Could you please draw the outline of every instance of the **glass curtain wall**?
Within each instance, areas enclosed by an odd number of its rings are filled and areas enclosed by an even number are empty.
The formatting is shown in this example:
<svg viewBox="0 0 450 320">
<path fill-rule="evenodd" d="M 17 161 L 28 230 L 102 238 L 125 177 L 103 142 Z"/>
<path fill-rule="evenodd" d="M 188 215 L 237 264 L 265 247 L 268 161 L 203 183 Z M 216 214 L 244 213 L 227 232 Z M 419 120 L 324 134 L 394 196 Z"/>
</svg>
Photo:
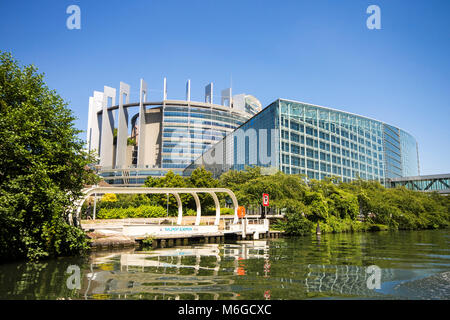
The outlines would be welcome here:
<svg viewBox="0 0 450 320">
<path fill-rule="evenodd" d="M 264 166 L 259 160 L 261 153 L 259 146 L 260 141 L 265 139 L 260 137 L 261 128 L 276 135 L 277 143 L 269 143 L 269 147 L 276 155 L 275 167 L 287 174 L 304 174 L 310 179 L 322 179 L 333 176 L 340 177 L 342 181 L 347 182 L 360 178 L 366 180 L 375 180 L 386 185 L 386 179 L 403 176 L 407 173 L 413 173 L 418 171 L 417 149 L 414 138 L 405 132 L 379 121 L 337 110 L 289 100 L 278 99 L 221 141 L 207 155 L 211 155 L 215 149 L 223 151 L 228 162 L 222 167 L 216 165 L 209 168 L 218 174 L 230 169 L 242 170 L 248 165 Z M 206 164 L 203 156 L 197 159 L 190 169 Z M 255 145 L 250 145 L 251 128 L 257 137 Z M 245 143 L 237 143 L 237 138 L 245 136 Z"/>
<path fill-rule="evenodd" d="M 225 135 L 238 127 L 250 117 L 230 111 L 217 110 L 211 107 L 175 106 L 163 106 L 162 161 L 162 168 L 184 168 L 213 145 L 222 139 Z"/>
<path fill-rule="evenodd" d="M 384 183 L 384 164 L 382 124 L 376 121 L 350 114 L 312 105 L 285 100 L 278 100 L 280 112 L 281 154 L 281 170 L 286 173 L 293 174 L 299 173 L 304 174 L 310 179 L 321 179 L 332 176 L 338 176 L 344 181 L 349 181 L 359 177 L 363 179 L 376 180 Z"/>
<path fill-rule="evenodd" d="M 402 176 L 407 177 L 412 176 L 416 176 L 420 175 L 419 166 L 418 152 L 418 148 L 416 140 L 411 135 L 404 131 L 400 129 L 400 136 L 402 167 Z"/>
</svg>

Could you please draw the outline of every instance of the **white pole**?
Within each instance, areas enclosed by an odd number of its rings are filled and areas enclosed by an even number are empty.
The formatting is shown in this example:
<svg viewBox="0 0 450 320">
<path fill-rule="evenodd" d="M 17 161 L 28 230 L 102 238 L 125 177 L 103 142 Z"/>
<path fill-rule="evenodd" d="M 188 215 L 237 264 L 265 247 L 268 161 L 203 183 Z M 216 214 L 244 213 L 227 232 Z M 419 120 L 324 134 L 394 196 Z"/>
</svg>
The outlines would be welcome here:
<svg viewBox="0 0 450 320">
<path fill-rule="evenodd" d="M 97 219 L 96 218 L 96 194 L 94 194 L 94 201 L 93 216 L 93 220 Z"/>
<path fill-rule="evenodd" d="M 168 212 L 169 208 L 169 195 L 167 192 L 167 218 L 169 214 L 169 210 Z"/>
</svg>

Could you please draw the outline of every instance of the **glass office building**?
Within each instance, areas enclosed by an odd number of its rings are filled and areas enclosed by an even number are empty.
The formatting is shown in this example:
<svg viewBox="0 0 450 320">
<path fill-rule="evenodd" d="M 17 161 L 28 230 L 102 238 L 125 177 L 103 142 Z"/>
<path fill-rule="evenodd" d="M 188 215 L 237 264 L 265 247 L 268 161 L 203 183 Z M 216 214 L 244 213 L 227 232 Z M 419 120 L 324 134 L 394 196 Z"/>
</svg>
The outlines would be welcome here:
<svg viewBox="0 0 450 320">
<path fill-rule="evenodd" d="M 224 138 L 228 132 L 229 133 L 244 123 L 252 115 L 246 113 L 235 111 L 230 108 L 200 104 L 199 103 L 183 104 L 177 104 L 163 105 L 161 167 L 171 169 L 184 168 L 213 145 Z"/>
<path fill-rule="evenodd" d="M 400 129 L 382 122 L 346 112 L 300 102 L 278 99 L 198 158 L 184 171 L 189 172 L 202 164 L 216 176 L 230 169 L 241 170 L 248 166 L 271 167 L 289 174 L 304 174 L 310 179 L 321 179 L 332 176 L 339 176 L 344 182 L 359 178 L 370 180 L 377 180 L 384 184 L 386 179 L 419 174 L 417 143 L 411 135 Z"/>
</svg>

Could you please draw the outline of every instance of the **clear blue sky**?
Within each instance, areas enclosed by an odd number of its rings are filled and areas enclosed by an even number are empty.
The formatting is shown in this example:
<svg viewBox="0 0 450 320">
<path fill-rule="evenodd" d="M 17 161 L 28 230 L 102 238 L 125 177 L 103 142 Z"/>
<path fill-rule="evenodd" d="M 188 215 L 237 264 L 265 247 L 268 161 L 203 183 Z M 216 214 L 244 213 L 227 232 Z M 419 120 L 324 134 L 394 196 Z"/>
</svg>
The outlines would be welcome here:
<svg viewBox="0 0 450 320">
<path fill-rule="evenodd" d="M 13 1 L 1 0 L 0 5 L 0 50 L 9 51 L 23 64 L 35 64 L 46 76 L 46 82 L 67 101 L 77 117 L 76 126 L 85 131 L 87 124 L 88 99 L 94 90 L 103 90 L 104 84 L 118 88 L 120 80 L 131 85 L 132 99 L 136 100 L 141 76 L 150 87 L 150 99 L 161 100 L 164 76 L 168 78 L 168 98 L 183 99 L 186 80 L 191 78 L 192 100 L 203 100 L 204 86 L 214 81 L 216 103 L 221 89 L 228 87 L 232 77 L 233 93 L 254 94 L 265 106 L 277 98 L 287 98 L 344 110 L 387 122 L 411 133 L 419 143 L 421 174 L 450 173 L 450 159 L 450 1 L 349 0 L 269 1 L 256 0 L 122 1 L 85 1 L 67 0 Z M 81 30 L 68 30 L 66 9 L 71 3 L 81 7 Z M 373 3 L 381 8 L 381 30 L 368 30 L 366 8 Z"/>
</svg>

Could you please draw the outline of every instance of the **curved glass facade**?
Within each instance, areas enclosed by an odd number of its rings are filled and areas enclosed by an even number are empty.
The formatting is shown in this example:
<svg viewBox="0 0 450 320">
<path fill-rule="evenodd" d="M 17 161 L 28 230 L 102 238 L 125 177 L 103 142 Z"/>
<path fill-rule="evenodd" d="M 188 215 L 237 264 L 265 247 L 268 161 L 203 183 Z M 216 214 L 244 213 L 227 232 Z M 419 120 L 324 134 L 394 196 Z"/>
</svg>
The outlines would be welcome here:
<svg viewBox="0 0 450 320">
<path fill-rule="evenodd" d="M 279 100 L 281 140 L 281 170 L 286 173 L 299 173 L 306 174 L 309 179 L 322 179 L 328 176 L 340 176 L 344 182 L 358 178 L 383 181 L 385 176 L 383 140 L 383 123 L 347 113 L 301 103 Z"/>
<path fill-rule="evenodd" d="M 204 165 L 212 170 L 216 176 L 229 169 L 241 170 L 247 165 L 271 166 L 289 174 L 304 174 L 311 179 L 321 179 L 332 176 L 339 176 L 344 182 L 359 178 L 369 180 L 376 180 L 384 183 L 386 178 L 403 176 L 407 174 L 418 175 L 417 145 L 413 137 L 405 132 L 382 122 L 346 112 L 299 102 L 279 99 L 270 105 L 227 137 L 218 146 L 226 155 L 227 163 L 221 164 L 221 169 L 216 165 L 208 165 L 205 159 L 210 158 L 214 150 L 199 158 L 188 170 L 192 169 L 199 165 Z M 236 137 L 251 129 L 256 129 L 257 137 L 254 142 L 259 146 L 266 139 L 259 137 L 266 129 L 267 133 L 275 131 L 278 139 L 274 142 L 273 138 L 265 142 L 276 154 L 275 159 L 269 164 L 260 162 L 261 152 L 249 146 L 252 144 L 247 141 L 240 145 L 236 142 Z M 240 153 L 245 161 L 236 161 Z M 251 156 L 256 152 L 258 156 Z"/>
<path fill-rule="evenodd" d="M 402 177 L 415 176 L 420 175 L 419 165 L 418 150 L 417 143 L 413 136 L 406 132 L 400 129 L 400 137 L 402 160 Z"/>
<path fill-rule="evenodd" d="M 213 145 L 224 138 L 228 132 L 229 133 L 236 129 L 252 116 L 252 114 L 241 112 L 237 112 L 230 108 L 219 108 L 211 105 L 203 106 L 191 104 L 193 105 L 168 105 L 163 106 L 162 152 L 161 156 L 162 160 L 161 168 L 184 168 Z"/>
</svg>

